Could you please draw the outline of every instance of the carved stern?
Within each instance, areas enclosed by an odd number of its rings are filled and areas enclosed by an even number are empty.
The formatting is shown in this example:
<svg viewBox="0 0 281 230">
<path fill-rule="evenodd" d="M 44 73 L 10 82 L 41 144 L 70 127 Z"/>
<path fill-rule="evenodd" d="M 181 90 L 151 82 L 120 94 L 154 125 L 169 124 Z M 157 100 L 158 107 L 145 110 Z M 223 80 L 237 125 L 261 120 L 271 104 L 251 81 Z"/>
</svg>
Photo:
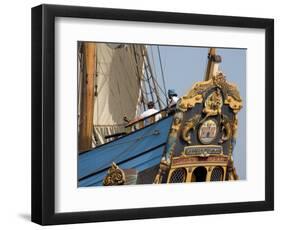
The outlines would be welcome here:
<svg viewBox="0 0 281 230">
<path fill-rule="evenodd" d="M 237 116 L 238 111 L 242 108 L 242 101 L 236 86 L 227 82 L 223 73 L 217 72 L 212 78 L 206 81 L 196 83 L 189 92 L 179 100 L 167 143 L 163 155 L 162 163 L 166 167 L 161 167 L 154 183 L 175 183 L 190 182 L 213 181 L 234 180 L 238 179 L 233 163 L 232 154 L 236 137 L 238 121 Z"/>
</svg>

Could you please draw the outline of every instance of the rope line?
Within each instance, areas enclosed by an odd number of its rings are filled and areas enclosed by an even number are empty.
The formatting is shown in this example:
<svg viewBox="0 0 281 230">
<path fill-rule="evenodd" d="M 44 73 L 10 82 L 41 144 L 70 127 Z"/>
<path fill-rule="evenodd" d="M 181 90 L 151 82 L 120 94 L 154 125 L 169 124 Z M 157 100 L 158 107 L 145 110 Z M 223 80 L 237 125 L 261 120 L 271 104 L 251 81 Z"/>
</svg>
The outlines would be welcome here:
<svg viewBox="0 0 281 230">
<path fill-rule="evenodd" d="M 160 50 L 159 46 L 157 46 L 158 54 L 160 65 L 161 73 L 163 84 L 164 89 L 165 93 L 165 94 L 167 105 L 168 107 L 168 99 L 166 95 L 167 90 L 166 89 L 166 85 L 164 76 L 162 62 L 161 57 Z"/>
</svg>

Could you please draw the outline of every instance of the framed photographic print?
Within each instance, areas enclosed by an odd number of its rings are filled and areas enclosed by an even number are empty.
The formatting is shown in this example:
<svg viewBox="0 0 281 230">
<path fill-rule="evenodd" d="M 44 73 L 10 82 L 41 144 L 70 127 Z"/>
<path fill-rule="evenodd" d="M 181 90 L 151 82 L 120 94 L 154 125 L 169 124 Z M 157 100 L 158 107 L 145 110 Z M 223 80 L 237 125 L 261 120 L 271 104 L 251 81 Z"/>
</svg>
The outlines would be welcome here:
<svg viewBox="0 0 281 230">
<path fill-rule="evenodd" d="M 42 225 L 168 217 L 273 210 L 274 204 L 274 20 L 270 19 L 130 10 L 71 6 L 42 5 L 32 8 L 32 221 Z"/>
</svg>

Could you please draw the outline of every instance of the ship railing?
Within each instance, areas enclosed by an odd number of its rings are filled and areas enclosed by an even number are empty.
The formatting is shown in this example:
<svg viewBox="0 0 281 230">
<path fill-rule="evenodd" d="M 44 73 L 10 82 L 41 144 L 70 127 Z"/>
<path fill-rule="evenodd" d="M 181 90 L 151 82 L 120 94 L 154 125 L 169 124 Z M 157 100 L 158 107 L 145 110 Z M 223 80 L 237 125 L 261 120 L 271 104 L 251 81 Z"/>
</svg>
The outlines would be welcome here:
<svg viewBox="0 0 281 230">
<path fill-rule="evenodd" d="M 166 108 L 162 110 L 149 116 L 141 119 L 135 120 L 137 121 L 132 122 L 125 126 L 125 132 L 128 134 L 137 130 L 140 129 L 144 128 L 144 127 L 159 121 L 160 120 L 168 116 L 171 112 L 171 110 L 167 110 Z M 159 114 L 161 114 L 161 118 L 157 120 L 157 119 L 159 116 Z"/>
</svg>

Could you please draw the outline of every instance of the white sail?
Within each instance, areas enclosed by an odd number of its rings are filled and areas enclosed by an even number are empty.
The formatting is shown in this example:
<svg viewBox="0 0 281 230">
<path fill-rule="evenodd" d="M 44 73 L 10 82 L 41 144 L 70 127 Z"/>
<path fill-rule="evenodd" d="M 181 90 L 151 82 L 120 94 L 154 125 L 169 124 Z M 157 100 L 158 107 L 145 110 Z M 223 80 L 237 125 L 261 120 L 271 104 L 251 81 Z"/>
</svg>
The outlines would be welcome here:
<svg viewBox="0 0 281 230">
<path fill-rule="evenodd" d="M 124 119 L 125 115 L 128 119 L 133 119 L 136 115 L 136 111 L 138 110 L 141 103 L 141 88 L 143 73 L 143 67 L 144 61 L 143 57 L 144 47 L 143 45 L 129 45 L 97 43 L 97 60 L 95 84 L 94 109 L 93 123 L 94 127 L 93 142 L 93 147 L 106 142 L 104 136 L 124 131 Z"/>
</svg>

